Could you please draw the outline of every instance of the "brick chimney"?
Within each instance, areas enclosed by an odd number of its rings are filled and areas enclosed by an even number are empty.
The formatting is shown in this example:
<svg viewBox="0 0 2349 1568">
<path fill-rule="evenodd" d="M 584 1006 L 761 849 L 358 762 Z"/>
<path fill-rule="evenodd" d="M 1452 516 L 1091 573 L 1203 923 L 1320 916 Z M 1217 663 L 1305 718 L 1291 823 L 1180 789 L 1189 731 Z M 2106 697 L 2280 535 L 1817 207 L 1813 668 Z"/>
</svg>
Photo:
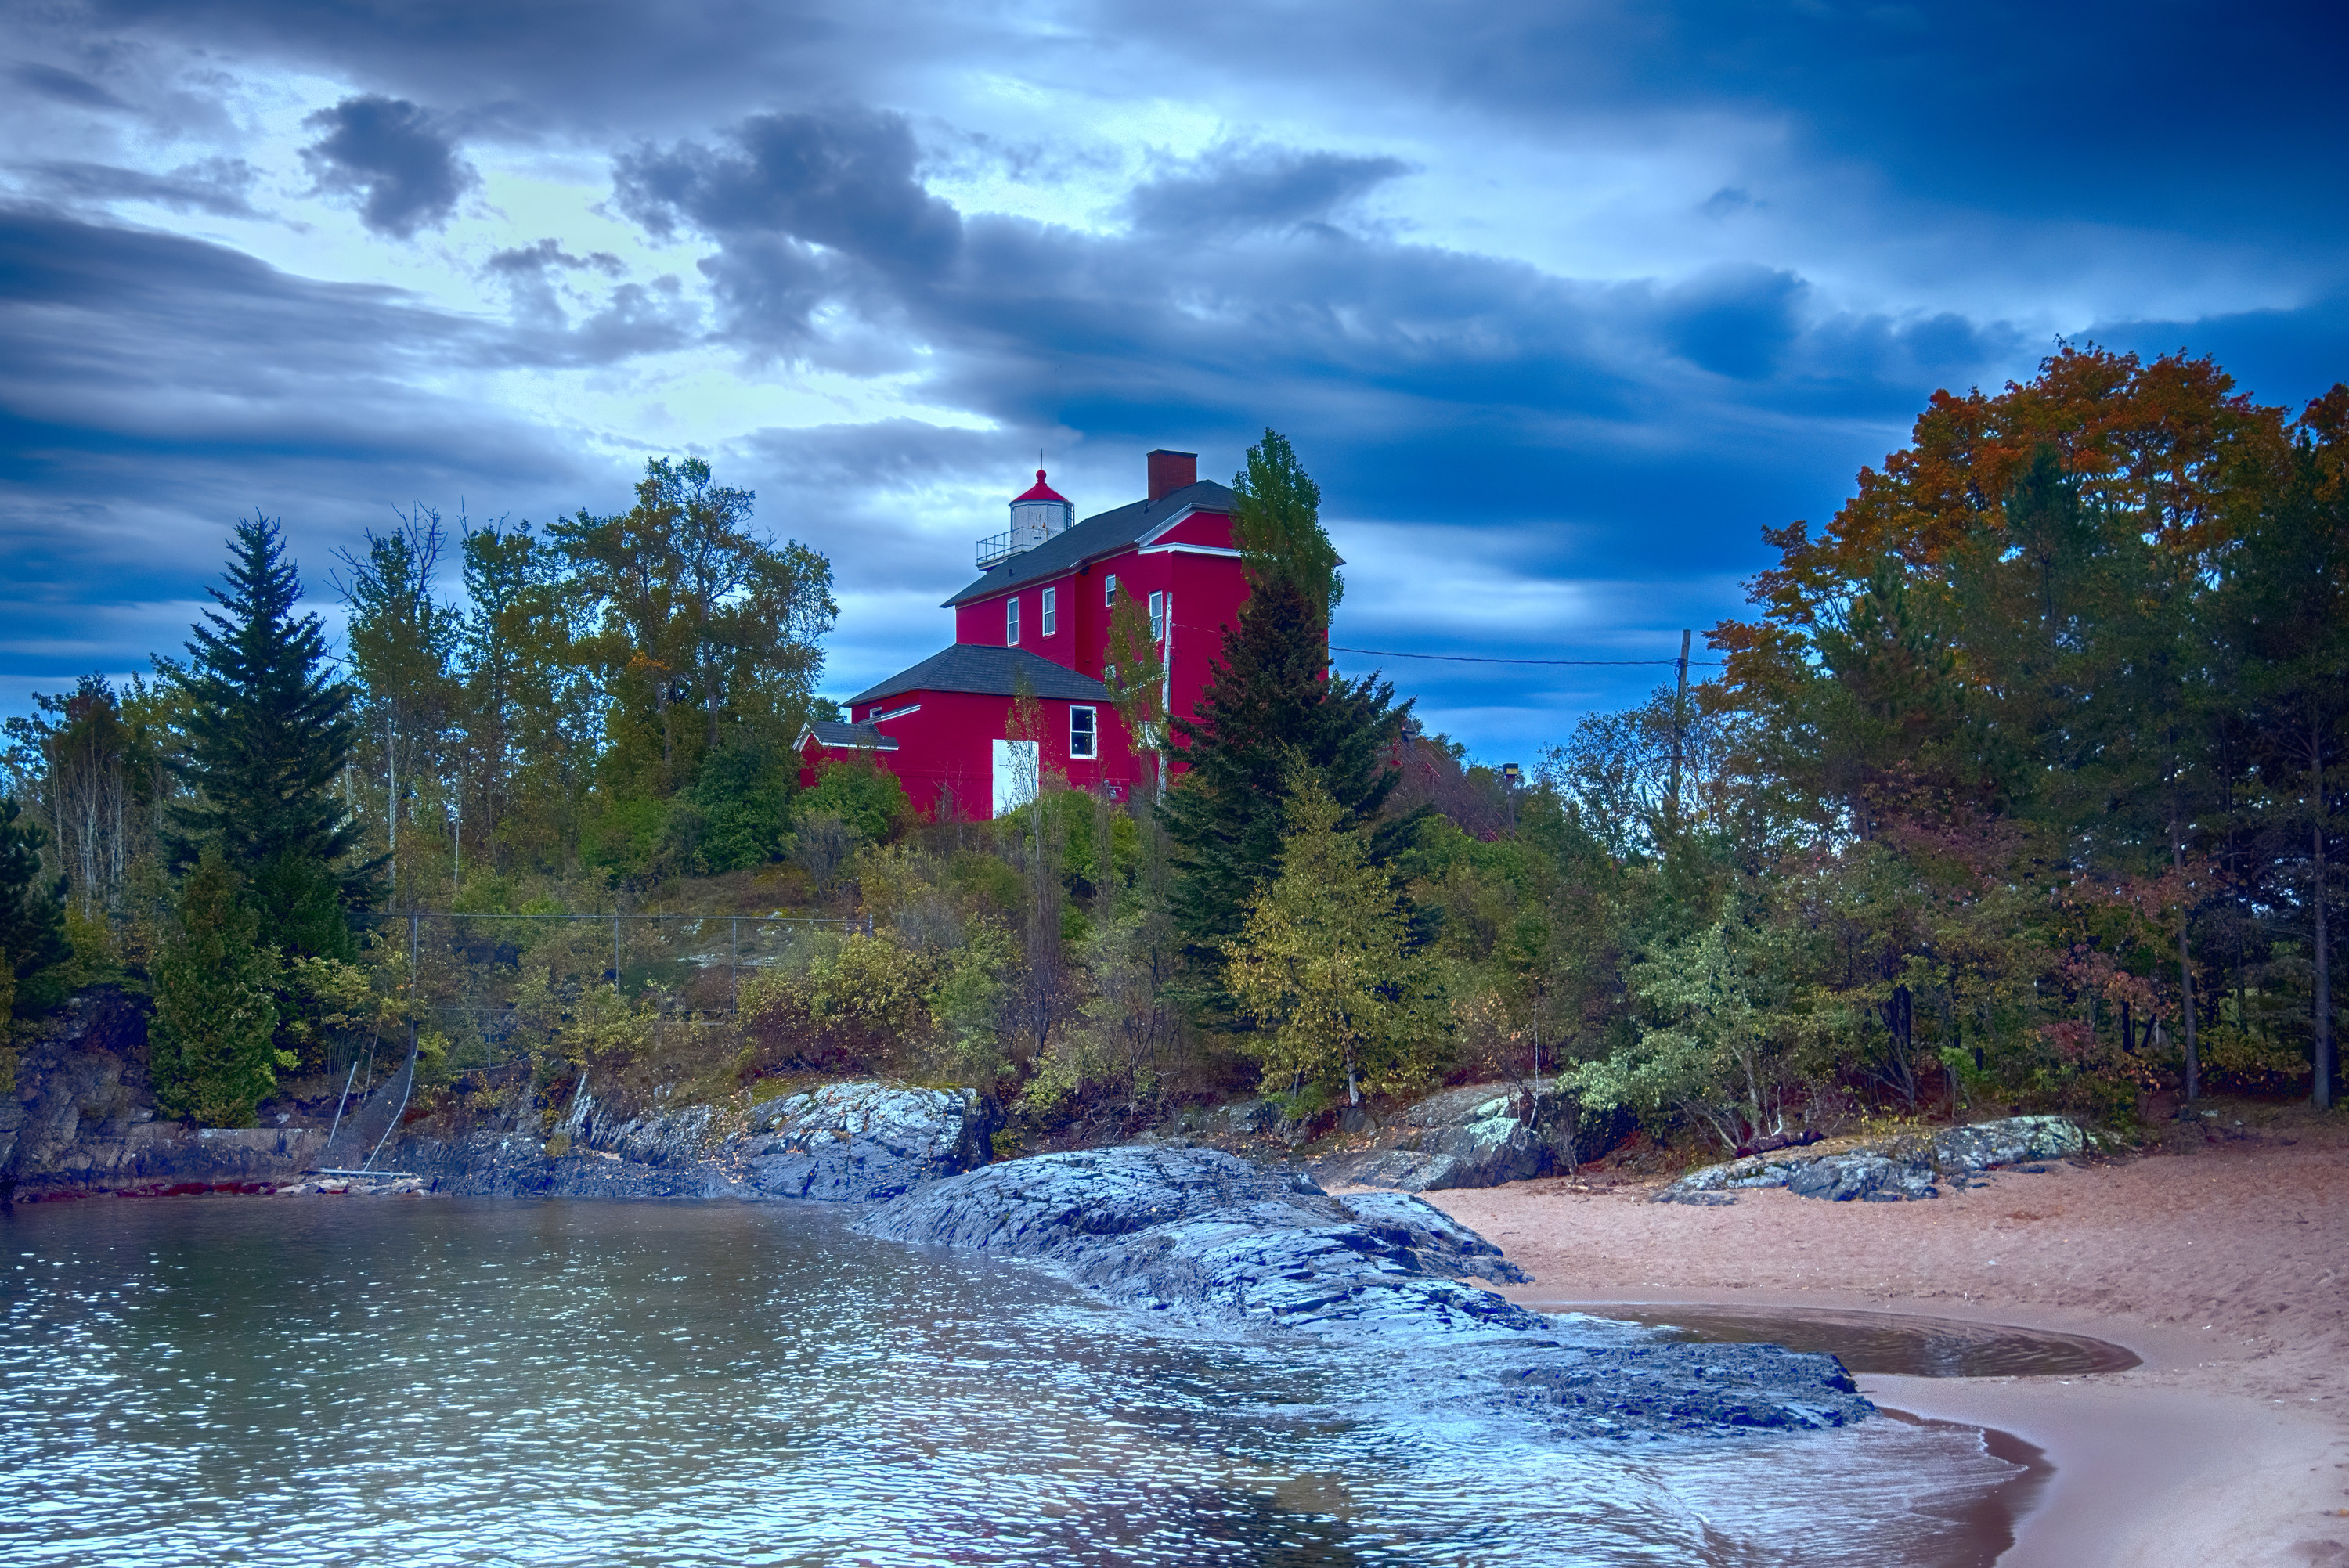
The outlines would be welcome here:
<svg viewBox="0 0 2349 1568">
<path fill-rule="evenodd" d="M 1148 498 L 1153 502 L 1178 490 L 1186 488 L 1197 482 L 1197 457 L 1195 453 L 1162 449 L 1150 450 L 1147 456 Z"/>
</svg>

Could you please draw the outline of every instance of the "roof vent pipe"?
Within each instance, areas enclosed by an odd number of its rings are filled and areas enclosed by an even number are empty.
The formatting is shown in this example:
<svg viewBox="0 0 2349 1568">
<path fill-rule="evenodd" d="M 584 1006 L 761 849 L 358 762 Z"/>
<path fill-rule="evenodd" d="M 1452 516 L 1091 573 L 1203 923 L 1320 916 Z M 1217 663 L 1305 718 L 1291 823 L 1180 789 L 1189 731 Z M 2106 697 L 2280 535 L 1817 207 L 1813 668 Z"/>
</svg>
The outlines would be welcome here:
<svg viewBox="0 0 2349 1568">
<path fill-rule="evenodd" d="M 1154 502 L 1178 490 L 1189 487 L 1197 482 L 1197 454 L 1161 449 L 1150 451 L 1147 456 L 1148 499 Z"/>
</svg>

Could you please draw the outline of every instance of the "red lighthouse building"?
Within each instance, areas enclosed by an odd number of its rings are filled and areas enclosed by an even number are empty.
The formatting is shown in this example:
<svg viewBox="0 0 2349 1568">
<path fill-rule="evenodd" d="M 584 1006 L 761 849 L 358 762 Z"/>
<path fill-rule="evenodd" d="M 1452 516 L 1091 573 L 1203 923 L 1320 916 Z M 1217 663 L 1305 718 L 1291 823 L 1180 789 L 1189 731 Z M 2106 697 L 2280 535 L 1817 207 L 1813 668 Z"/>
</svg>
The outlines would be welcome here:
<svg viewBox="0 0 2349 1568">
<path fill-rule="evenodd" d="M 1025 799 L 1040 772 L 1062 775 L 1073 788 L 1123 794 L 1145 776 L 1102 682 L 1111 613 L 1122 595 L 1145 604 L 1167 681 L 1167 709 L 1174 717 L 1192 717 L 1215 656 L 1247 593 L 1232 533 L 1233 491 L 1197 478 L 1196 454 L 1160 449 L 1147 454 L 1148 496 L 1076 522 L 1073 505 L 1050 487 L 1040 468 L 1034 486 L 1009 502 L 1010 530 L 978 543 L 978 579 L 945 603 L 957 615 L 953 645 L 848 699 L 845 721 L 811 724 L 799 747 L 810 770 L 825 758 L 868 756 L 895 774 L 923 817 L 990 818 Z M 1013 695 L 1023 678 L 1042 711 L 1041 738 L 1013 739 L 1010 736 Z"/>
</svg>

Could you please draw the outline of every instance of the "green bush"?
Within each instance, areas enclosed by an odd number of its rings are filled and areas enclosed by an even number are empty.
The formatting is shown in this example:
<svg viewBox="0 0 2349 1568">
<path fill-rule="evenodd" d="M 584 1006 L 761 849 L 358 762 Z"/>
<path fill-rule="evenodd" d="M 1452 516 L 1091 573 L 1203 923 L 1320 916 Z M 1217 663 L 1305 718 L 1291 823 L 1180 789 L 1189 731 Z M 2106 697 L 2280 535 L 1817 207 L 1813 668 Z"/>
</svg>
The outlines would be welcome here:
<svg viewBox="0 0 2349 1568">
<path fill-rule="evenodd" d="M 829 761 L 820 769 L 815 784 L 800 797 L 796 809 L 802 817 L 828 813 L 838 817 L 859 841 L 876 843 L 888 838 L 911 817 L 910 804 L 896 776 L 872 761 L 859 758 Z"/>
<path fill-rule="evenodd" d="M 157 1009 L 150 1027 L 151 1069 L 158 1102 L 167 1111 L 213 1127 L 249 1127 L 260 1100 L 275 1088 L 275 1068 L 295 1065 L 295 1056 L 278 1049 L 274 1039 L 280 1017 L 274 991 L 282 972 L 276 950 L 257 944 L 258 918 L 239 898 L 240 888 L 216 848 L 208 848 L 181 884 L 172 922 L 152 968 Z"/>
<path fill-rule="evenodd" d="M 740 1017 L 746 1046 L 744 1068 L 750 1072 L 785 1068 L 833 1068 L 872 1071 L 905 1068 L 918 1061 L 936 1026 L 928 998 L 936 975 L 931 962 L 887 939 L 854 934 L 820 948 L 800 967 L 765 973 L 743 987 Z"/>
</svg>

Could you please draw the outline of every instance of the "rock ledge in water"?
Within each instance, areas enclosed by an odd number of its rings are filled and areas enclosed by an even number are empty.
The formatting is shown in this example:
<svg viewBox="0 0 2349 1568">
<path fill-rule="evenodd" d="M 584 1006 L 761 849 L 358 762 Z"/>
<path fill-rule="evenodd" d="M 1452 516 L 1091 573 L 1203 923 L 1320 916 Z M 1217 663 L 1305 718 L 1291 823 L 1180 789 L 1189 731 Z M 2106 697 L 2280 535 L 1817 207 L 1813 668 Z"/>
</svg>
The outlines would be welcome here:
<svg viewBox="0 0 2349 1568">
<path fill-rule="evenodd" d="M 625 1119 L 602 1116 L 591 1097 L 583 1096 L 547 1140 L 518 1136 L 479 1136 L 452 1143 L 411 1137 L 398 1140 L 378 1163 L 425 1177 L 437 1191 L 462 1195 L 772 1199 L 863 1203 L 883 1201 L 982 1163 L 990 1156 L 994 1113 L 976 1092 L 853 1082 L 829 1085 L 757 1108 L 750 1132 L 728 1135 L 708 1105 Z"/>
<path fill-rule="evenodd" d="M 1541 1406 L 1555 1422 L 1583 1435 L 1624 1437 L 1846 1425 L 1873 1411 L 1833 1357 L 1797 1355 L 1774 1347 L 1628 1344 L 1620 1333 L 1592 1327 L 1578 1344 L 1568 1327 L 1463 1281 L 1463 1275 L 1512 1283 L 1526 1278 L 1494 1245 L 1418 1199 L 1394 1192 L 1331 1197 L 1306 1176 L 1276 1171 L 1215 1150 L 1131 1146 L 1048 1155 L 984 1168 L 914 1191 L 864 1218 L 857 1228 L 887 1240 L 968 1248 L 1051 1263 L 1120 1305 L 1183 1314 L 1207 1325 L 1376 1336 L 1378 1377 L 1399 1385 L 1472 1375 L 1500 1404 Z"/>
</svg>

